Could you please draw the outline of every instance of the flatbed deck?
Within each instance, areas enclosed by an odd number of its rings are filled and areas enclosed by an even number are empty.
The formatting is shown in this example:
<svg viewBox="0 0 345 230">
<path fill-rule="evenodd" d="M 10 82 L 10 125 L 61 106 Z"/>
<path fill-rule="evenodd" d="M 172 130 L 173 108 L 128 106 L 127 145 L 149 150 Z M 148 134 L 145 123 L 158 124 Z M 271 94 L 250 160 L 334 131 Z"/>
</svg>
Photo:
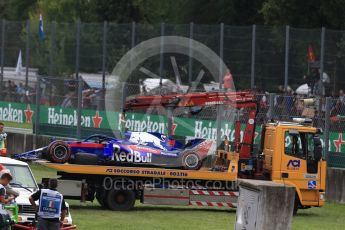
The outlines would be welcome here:
<svg viewBox="0 0 345 230">
<path fill-rule="evenodd" d="M 87 165 L 69 164 L 67 163 L 63 164 L 51 163 L 47 161 L 39 161 L 39 163 L 45 166 L 65 173 L 74 174 L 102 175 L 107 176 L 116 176 L 137 177 L 164 178 L 179 179 L 202 180 L 214 180 L 229 181 L 233 181 L 237 180 L 237 172 L 229 172 L 211 171 L 211 169 L 207 169 L 203 168 L 199 170 L 193 170 L 171 169 L 158 168 L 138 167 L 109 166 L 99 165 Z"/>
</svg>

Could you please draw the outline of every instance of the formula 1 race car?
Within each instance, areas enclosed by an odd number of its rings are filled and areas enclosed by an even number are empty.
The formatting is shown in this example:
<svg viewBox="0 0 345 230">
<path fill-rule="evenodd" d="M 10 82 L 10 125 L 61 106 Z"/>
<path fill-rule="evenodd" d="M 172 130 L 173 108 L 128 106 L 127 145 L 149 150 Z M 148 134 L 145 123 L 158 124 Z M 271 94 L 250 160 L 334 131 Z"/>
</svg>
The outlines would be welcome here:
<svg viewBox="0 0 345 230">
<path fill-rule="evenodd" d="M 171 138 L 167 138 L 164 134 L 149 132 L 125 132 L 125 139 L 118 139 L 103 135 L 93 135 L 81 141 L 65 141 L 57 140 L 52 142 L 46 147 L 15 155 L 15 158 L 29 160 L 46 159 L 55 163 L 64 163 L 66 162 L 78 164 L 97 165 L 141 165 L 174 168 L 180 168 L 192 170 L 198 170 L 207 156 L 215 153 L 216 147 L 215 141 L 202 139 L 191 139 L 185 144 Z"/>
</svg>

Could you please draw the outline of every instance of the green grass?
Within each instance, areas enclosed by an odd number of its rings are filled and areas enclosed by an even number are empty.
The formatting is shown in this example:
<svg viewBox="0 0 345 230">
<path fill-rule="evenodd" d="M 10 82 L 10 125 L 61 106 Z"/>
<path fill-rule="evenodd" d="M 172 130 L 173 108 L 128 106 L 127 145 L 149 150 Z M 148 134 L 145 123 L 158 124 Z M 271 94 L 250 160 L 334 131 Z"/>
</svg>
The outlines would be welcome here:
<svg viewBox="0 0 345 230">
<path fill-rule="evenodd" d="M 32 123 L 28 124 L 30 123 L 22 123 L 12 122 L 6 121 L 2 121 L 5 125 L 5 127 L 21 128 L 26 129 L 31 129 L 33 128 Z"/>
<path fill-rule="evenodd" d="M 206 230 L 215 229 L 219 230 L 226 229 L 234 229 L 236 214 L 236 210 L 227 210 L 208 208 L 170 206 L 158 206 L 144 205 L 137 202 L 134 210 L 129 212 L 115 212 L 107 210 L 103 210 L 96 201 L 93 203 L 81 203 L 78 201 L 68 200 L 70 207 L 74 224 L 78 225 L 78 229 L 119 229 L 123 230 L 130 229 L 146 230 L 157 229 L 167 230 L 171 229 L 178 230 L 176 229 Z M 345 210 L 345 205 L 337 204 L 329 201 L 323 208 L 313 208 L 305 210 L 299 210 L 298 215 L 293 218 L 293 229 L 299 229 L 314 230 L 318 229 L 341 230 L 345 229 L 345 220 L 344 216 Z M 36 178 L 40 183 L 42 177 L 52 177 L 56 176 L 56 172 L 41 165 L 32 164 L 31 167 Z"/>
<path fill-rule="evenodd" d="M 52 169 L 46 167 L 40 164 L 36 163 L 31 163 L 30 166 L 31 169 L 37 182 L 37 183 L 41 183 L 42 178 L 50 178 L 57 177 L 56 171 Z"/>
</svg>

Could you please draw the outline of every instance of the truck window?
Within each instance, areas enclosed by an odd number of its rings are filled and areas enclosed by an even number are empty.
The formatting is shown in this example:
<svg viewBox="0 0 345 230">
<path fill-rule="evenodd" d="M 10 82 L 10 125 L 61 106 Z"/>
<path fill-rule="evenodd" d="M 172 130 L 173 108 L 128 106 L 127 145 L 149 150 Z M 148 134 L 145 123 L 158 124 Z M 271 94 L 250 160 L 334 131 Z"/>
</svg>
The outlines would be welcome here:
<svg viewBox="0 0 345 230">
<path fill-rule="evenodd" d="M 306 157 L 306 151 L 307 153 L 305 146 L 306 143 L 303 132 L 297 135 L 289 135 L 289 133 L 287 130 L 285 133 L 285 154 L 293 156 L 299 158 L 305 159 Z"/>
<path fill-rule="evenodd" d="M 305 135 L 307 136 L 306 140 L 307 138 L 307 144 L 308 158 L 313 158 L 314 156 L 314 135 L 309 133 Z"/>
<path fill-rule="evenodd" d="M 302 132 L 297 135 L 289 135 L 289 131 L 285 131 L 285 154 L 293 156 L 298 158 L 305 159 L 309 159 L 314 157 L 314 134 L 310 133 L 304 133 Z"/>
</svg>

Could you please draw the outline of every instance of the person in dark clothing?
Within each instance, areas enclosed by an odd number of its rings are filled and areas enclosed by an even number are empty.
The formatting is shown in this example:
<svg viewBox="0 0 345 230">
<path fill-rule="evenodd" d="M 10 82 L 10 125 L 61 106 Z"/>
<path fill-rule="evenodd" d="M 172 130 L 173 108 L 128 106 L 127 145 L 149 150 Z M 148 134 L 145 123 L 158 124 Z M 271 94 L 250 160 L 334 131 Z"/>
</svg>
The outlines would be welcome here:
<svg viewBox="0 0 345 230">
<path fill-rule="evenodd" d="M 32 194 L 29 198 L 29 200 L 32 205 L 38 212 L 38 219 L 37 230 L 58 230 L 63 225 L 63 221 L 65 217 L 67 208 L 63 197 L 61 193 L 56 190 L 58 184 L 57 179 L 50 179 L 48 185 L 48 189 L 42 189 Z M 39 204 L 37 207 L 35 201 L 39 200 Z"/>
<path fill-rule="evenodd" d="M 318 81 L 320 79 L 318 71 L 318 68 L 312 67 L 311 69 L 311 73 L 305 76 L 304 77 L 305 82 L 311 90 L 311 93 L 314 95 L 315 94 L 314 89 L 315 89 L 315 85 Z"/>
</svg>

